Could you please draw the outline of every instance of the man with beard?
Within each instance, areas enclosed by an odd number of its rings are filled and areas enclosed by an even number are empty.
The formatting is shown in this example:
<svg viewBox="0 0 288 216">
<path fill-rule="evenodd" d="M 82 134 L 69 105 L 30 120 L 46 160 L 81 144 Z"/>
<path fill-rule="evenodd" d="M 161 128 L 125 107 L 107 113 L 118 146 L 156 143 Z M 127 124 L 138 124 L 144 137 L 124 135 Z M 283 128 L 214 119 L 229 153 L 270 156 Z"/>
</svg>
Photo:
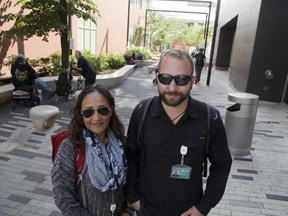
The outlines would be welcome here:
<svg viewBox="0 0 288 216">
<path fill-rule="evenodd" d="M 210 135 L 210 144 L 208 157 L 211 164 L 205 194 L 202 188 L 202 177 L 203 165 L 206 142 L 205 130 L 207 130 L 207 109 L 205 103 L 196 100 L 189 95 L 195 80 L 193 73 L 193 61 L 189 52 L 179 49 L 173 49 L 165 53 L 160 61 L 157 79 L 159 96 L 154 98 L 148 110 L 143 126 L 142 142 L 137 142 L 139 122 L 139 112 L 144 103 L 140 103 L 134 110 L 129 124 L 127 157 L 128 161 L 128 175 L 125 190 L 128 201 L 137 212 L 138 216 L 150 216 L 154 215 L 161 216 L 197 216 L 206 215 L 219 202 L 223 195 L 230 170 L 232 161 L 227 142 L 225 130 L 218 110 L 214 109 L 216 116 L 211 116 L 216 122 Z M 176 169 L 180 171 L 178 177 L 172 176 Z"/>
</svg>

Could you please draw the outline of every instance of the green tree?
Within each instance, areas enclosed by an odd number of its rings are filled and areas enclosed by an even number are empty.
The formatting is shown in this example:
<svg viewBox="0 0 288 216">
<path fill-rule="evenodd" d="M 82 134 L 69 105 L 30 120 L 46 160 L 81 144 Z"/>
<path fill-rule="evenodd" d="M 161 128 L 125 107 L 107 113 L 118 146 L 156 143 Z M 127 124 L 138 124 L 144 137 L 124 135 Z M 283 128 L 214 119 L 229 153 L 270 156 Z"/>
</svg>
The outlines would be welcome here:
<svg viewBox="0 0 288 216">
<path fill-rule="evenodd" d="M 151 48 L 152 44 L 159 46 L 171 43 L 171 42 L 174 43 L 179 42 L 179 43 L 192 45 L 192 40 L 191 40 L 193 33 L 195 30 L 193 26 L 189 27 L 187 23 L 182 21 L 182 22 L 177 20 L 177 19 L 172 17 L 168 18 L 165 14 L 154 11 L 151 11 L 148 13 L 146 31 L 147 38 L 151 39 L 150 40 L 150 46 Z"/>
<path fill-rule="evenodd" d="M 35 35 L 42 38 L 42 40 L 48 42 L 49 33 L 53 32 L 60 35 L 61 40 L 62 60 L 62 68 L 68 67 L 69 63 L 69 44 L 68 37 L 70 32 L 70 28 L 67 21 L 69 16 L 75 15 L 79 18 L 86 20 L 90 19 L 93 23 L 97 24 L 94 15 L 100 15 L 96 5 L 90 0 L 80 1 L 82 0 L 19 0 L 14 6 L 20 6 L 20 9 L 18 13 L 9 13 L 0 17 L 0 23 L 9 22 L 14 22 L 13 27 L 8 30 L 4 30 L 0 31 L 0 37 L 10 38 L 16 35 L 23 40 L 27 40 Z"/>
<path fill-rule="evenodd" d="M 149 46 L 150 48 L 152 45 L 153 44 L 158 45 L 167 44 L 167 38 L 166 36 L 170 26 L 167 20 L 165 15 L 157 12 L 155 11 L 149 11 L 147 15 L 146 35 L 146 38 L 149 38 L 150 43 Z"/>
<path fill-rule="evenodd" d="M 194 28 L 196 29 L 192 32 L 191 41 L 191 45 L 196 46 L 201 46 L 203 45 L 204 35 L 205 26 L 203 25 L 196 25 L 198 26 Z M 208 29 L 208 32 L 207 43 L 212 40 L 213 33 L 213 29 L 209 28 L 211 29 Z"/>
</svg>

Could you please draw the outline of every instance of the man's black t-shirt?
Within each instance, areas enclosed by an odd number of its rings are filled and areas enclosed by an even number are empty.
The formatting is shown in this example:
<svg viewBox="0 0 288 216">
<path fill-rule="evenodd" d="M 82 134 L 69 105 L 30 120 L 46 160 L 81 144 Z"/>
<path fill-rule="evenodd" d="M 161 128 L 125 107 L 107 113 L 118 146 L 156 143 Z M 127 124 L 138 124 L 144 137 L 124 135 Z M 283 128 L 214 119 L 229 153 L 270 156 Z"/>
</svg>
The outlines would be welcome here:
<svg viewBox="0 0 288 216">
<path fill-rule="evenodd" d="M 82 56 L 82 58 L 81 56 L 78 60 L 77 66 L 78 64 L 78 68 L 82 68 L 82 73 L 81 73 L 85 79 L 87 75 L 91 73 L 93 73 L 94 75 L 95 71 L 94 70 L 89 63 L 86 58 Z"/>
<path fill-rule="evenodd" d="M 196 63 L 195 64 L 197 65 L 204 66 L 204 58 L 206 58 L 205 54 L 201 53 L 198 53 L 193 57 L 196 58 Z"/>
</svg>

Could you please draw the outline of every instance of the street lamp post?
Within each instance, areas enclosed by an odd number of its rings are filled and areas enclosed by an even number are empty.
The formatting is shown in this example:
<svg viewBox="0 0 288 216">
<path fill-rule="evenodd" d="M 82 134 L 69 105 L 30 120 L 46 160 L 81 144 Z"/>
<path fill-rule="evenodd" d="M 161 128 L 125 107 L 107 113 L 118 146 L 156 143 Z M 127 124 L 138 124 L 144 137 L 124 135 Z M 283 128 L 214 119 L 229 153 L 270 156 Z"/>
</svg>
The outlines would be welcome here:
<svg viewBox="0 0 288 216">
<path fill-rule="evenodd" d="M 130 0 L 128 0 L 128 9 L 127 24 L 127 48 L 129 45 L 129 28 L 130 22 L 129 24 L 130 20 Z"/>
<path fill-rule="evenodd" d="M 215 19 L 214 29 L 212 43 L 210 56 L 208 72 L 207 78 L 206 85 L 210 85 L 210 81 L 212 66 L 214 52 L 216 37 L 217 30 L 218 24 L 219 15 L 221 0 L 217 0 L 216 14 Z"/>
</svg>

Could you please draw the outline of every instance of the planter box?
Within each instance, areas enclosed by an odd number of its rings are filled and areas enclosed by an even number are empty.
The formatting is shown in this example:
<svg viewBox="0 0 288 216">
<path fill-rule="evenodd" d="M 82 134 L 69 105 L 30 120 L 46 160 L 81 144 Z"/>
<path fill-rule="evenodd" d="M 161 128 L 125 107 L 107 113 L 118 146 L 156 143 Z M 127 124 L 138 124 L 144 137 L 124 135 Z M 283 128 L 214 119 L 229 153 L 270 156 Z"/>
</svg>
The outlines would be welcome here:
<svg viewBox="0 0 288 216">
<path fill-rule="evenodd" d="M 1 81 L 3 85 L 6 84 L 12 83 L 12 77 L 7 77 L 3 78 L 0 78 L 0 83 Z"/>
</svg>

